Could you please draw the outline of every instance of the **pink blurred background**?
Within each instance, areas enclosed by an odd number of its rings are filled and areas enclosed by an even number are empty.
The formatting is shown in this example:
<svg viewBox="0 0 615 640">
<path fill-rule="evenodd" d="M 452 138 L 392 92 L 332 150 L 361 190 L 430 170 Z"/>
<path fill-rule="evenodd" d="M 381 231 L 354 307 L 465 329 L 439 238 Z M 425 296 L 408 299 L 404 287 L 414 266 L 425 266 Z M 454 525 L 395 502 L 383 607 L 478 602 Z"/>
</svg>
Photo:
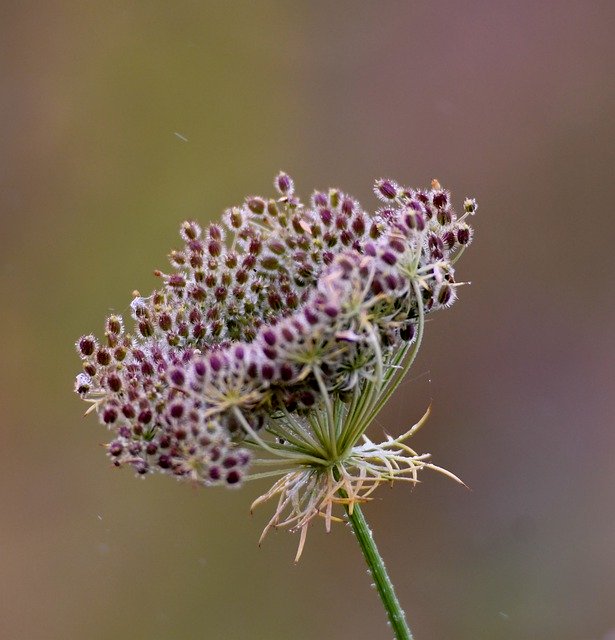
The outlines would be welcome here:
<svg viewBox="0 0 615 640">
<path fill-rule="evenodd" d="M 282 531 L 256 546 L 268 509 L 249 517 L 248 506 L 266 485 L 249 484 L 240 491 L 197 490 L 161 477 L 137 482 L 129 471 L 112 471 L 99 445 L 107 436 L 71 391 L 79 363 L 72 344 L 81 333 L 100 330 L 108 310 L 126 311 L 133 288 L 148 292 L 184 217 L 208 221 L 249 193 L 271 193 L 271 178 L 281 167 L 292 174 L 305 197 L 316 187 L 339 186 L 373 208 L 372 180 L 384 174 L 419 187 L 436 177 L 451 190 L 459 208 L 466 194 L 479 198 L 475 243 L 459 264 L 459 277 L 472 282 L 453 309 L 432 319 L 421 355 L 404 386 L 371 433 L 402 432 L 433 401 L 433 416 L 414 444 L 467 481 L 468 491 L 433 473 L 417 488 L 382 489 L 365 509 L 418 640 L 613 640 L 615 636 L 615 473 L 613 295 L 615 85 L 613 79 L 615 5 L 610 1 L 510 2 L 184 2 L 1 2 L 0 7 L 0 318 L 4 365 L 0 370 L 2 464 L 0 474 L 0 637 L 8 639 L 367 639 L 389 637 L 383 613 L 349 529 L 340 525 L 328 536 L 315 526 L 300 564 L 292 564 L 297 537 Z"/>
</svg>

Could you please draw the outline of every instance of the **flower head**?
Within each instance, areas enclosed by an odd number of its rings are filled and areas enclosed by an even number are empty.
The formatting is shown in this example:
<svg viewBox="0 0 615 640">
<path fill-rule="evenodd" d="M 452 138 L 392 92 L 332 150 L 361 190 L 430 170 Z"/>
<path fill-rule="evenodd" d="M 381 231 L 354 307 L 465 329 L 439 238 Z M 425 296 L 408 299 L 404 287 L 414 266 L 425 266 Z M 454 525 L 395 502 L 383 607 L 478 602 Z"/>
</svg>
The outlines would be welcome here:
<svg viewBox="0 0 615 640">
<path fill-rule="evenodd" d="M 102 343 L 90 334 L 79 339 L 76 346 L 84 365 L 74 387 L 114 434 L 106 449 L 115 466 L 131 465 L 140 476 L 156 470 L 207 485 L 239 485 L 242 480 L 278 476 L 278 480 L 255 504 L 276 496 L 279 503 L 267 528 L 288 525 L 301 531 L 300 555 L 309 522 L 321 514 L 329 528 L 336 503 L 351 506 L 367 499 L 379 484 L 401 479 L 416 483 L 419 470 L 434 466 L 404 443 L 425 419 L 402 436 L 375 444 L 364 433 L 409 369 L 420 345 L 427 313 L 450 306 L 458 297 L 453 266 L 473 236 L 465 218 L 476 211 L 476 202 L 467 198 L 461 218 L 451 209 L 450 196 L 435 180 L 427 191 L 407 188 L 387 179 L 377 180 L 374 190 L 385 206 L 372 215 L 364 211 L 356 200 L 336 189 L 314 193 L 307 207 L 296 197 L 293 179 L 281 172 L 274 181 L 278 199 L 253 196 L 224 213 L 222 222 L 203 229 L 195 222 L 183 222 L 180 232 L 184 245 L 170 254 L 171 272 L 156 272 L 162 285 L 148 297 L 136 296 L 131 305 L 134 330 L 128 334 L 120 316 L 108 317 Z M 258 466 L 266 467 L 263 472 L 248 471 Z"/>
</svg>

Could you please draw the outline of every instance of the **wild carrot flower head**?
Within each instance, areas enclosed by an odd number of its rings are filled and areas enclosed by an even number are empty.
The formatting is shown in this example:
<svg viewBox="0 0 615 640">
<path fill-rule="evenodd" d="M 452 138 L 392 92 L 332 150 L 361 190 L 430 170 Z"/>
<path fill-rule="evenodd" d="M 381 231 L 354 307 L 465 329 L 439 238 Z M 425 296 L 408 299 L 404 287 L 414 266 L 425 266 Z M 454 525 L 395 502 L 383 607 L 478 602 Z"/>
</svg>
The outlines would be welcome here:
<svg viewBox="0 0 615 640">
<path fill-rule="evenodd" d="M 476 211 L 476 201 L 467 199 L 460 217 L 452 209 L 449 193 L 434 181 L 429 189 L 409 189 L 387 179 L 377 180 L 373 190 L 383 205 L 374 213 L 365 212 L 356 200 L 336 189 L 314 193 L 308 205 L 301 204 L 290 176 L 280 173 L 275 179 L 276 198 L 253 196 L 225 212 L 220 223 L 203 228 L 192 220 L 183 223 L 179 232 L 184 245 L 170 254 L 170 272 L 156 271 L 161 286 L 147 297 L 136 296 L 131 305 L 133 329 L 127 332 L 123 319 L 115 315 L 107 318 L 103 341 L 89 334 L 78 339 L 77 348 L 84 364 L 74 386 L 113 434 L 106 451 L 116 466 L 129 465 L 141 476 L 156 470 L 205 485 L 237 486 L 242 480 L 271 477 L 278 480 L 256 503 L 277 496 L 277 507 L 268 527 L 286 525 L 301 531 L 300 553 L 309 522 L 319 514 L 331 525 L 334 504 L 363 502 L 380 483 L 403 479 L 416 483 L 418 470 L 433 466 L 404 442 L 423 421 L 407 433 L 377 444 L 366 437 L 365 431 L 401 381 L 419 349 L 427 314 L 449 306 L 458 298 L 453 266 L 473 237 L 467 218 Z"/>
</svg>

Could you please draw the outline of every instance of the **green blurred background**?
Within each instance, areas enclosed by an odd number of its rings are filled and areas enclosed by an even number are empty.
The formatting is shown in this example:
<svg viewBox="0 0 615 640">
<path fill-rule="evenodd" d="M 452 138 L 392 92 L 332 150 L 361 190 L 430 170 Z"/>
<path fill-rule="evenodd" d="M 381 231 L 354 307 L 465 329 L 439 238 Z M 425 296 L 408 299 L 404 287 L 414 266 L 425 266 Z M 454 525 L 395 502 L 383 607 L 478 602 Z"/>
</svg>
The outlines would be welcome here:
<svg viewBox="0 0 615 640">
<path fill-rule="evenodd" d="M 126 311 L 133 288 L 147 293 L 154 285 L 153 268 L 164 267 L 180 221 L 189 216 L 206 222 L 250 193 L 271 194 L 271 178 L 281 167 L 292 174 L 305 197 L 317 187 L 340 186 L 373 208 L 372 180 L 384 174 L 419 187 L 435 177 L 452 190 L 458 208 L 466 194 L 479 198 L 476 241 L 458 266 L 461 279 L 472 280 L 453 309 L 432 318 L 419 362 L 372 433 L 401 432 L 434 400 L 431 422 L 415 439 L 415 446 L 466 480 L 471 491 L 428 472 L 419 488 L 382 489 L 365 509 L 418 640 L 613 640 L 615 636 L 615 444 L 613 388 L 614 164 L 613 2 L 322 2 L 182 2 L 1 2 L 0 7 L 0 324 L 1 330 L 0 637 L 9 640 L 109 639 L 377 639 L 389 637 L 384 617 L 350 530 L 340 525 L 329 535 L 314 526 L 301 563 L 292 564 L 297 536 L 280 531 L 256 547 L 268 508 L 249 516 L 248 505 L 267 485 L 248 484 L 241 491 L 199 490 L 159 476 L 137 482 L 130 471 L 112 471 L 99 445 L 107 435 L 71 390 L 79 363 L 72 344 L 81 333 L 99 330 L 108 311 Z"/>
</svg>

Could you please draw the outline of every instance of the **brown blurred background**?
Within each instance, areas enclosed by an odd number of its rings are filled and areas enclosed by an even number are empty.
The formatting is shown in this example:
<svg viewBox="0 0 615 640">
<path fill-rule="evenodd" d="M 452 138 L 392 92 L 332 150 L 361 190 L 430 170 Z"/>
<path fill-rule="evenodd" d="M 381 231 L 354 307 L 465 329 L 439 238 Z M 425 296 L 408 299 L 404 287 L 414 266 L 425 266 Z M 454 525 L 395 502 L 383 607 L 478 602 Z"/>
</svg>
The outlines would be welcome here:
<svg viewBox="0 0 615 640">
<path fill-rule="evenodd" d="M 431 320 L 420 359 L 373 433 L 400 432 L 434 402 L 431 423 L 415 438 L 415 446 L 466 480 L 471 491 L 427 472 L 419 488 L 382 489 L 366 511 L 418 640 L 613 640 L 615 636 L 615 493 L 613 241 L 615 237 L 613 32 L 615 5 L 612 1 L 506 2 L 183 2 L 2 2 L 0 6 L 0 324 L 1 330 L 0 637 L 7 640 L 138 639 L 377 639 L 389 637 L 382 610 L 349 530 L 340 525 L 328 536 L 315 526 L 299 566 L 292 563 L 297 536 L 280 531 L 256 547 L 268 508 L 249 518 L 248 505 L 267 485 L 248 484 L 241 491 L 197 490 L 160 476 L 137 482 L 130 471 L 112 471 L 99 445 L 107 436 L 71 390 L 79 364 L 72 343 L 82 332 L 99 331 L 109 310 L 126 311 L 133 288 L 148 292 L 184 217 L 207 221 L 251 192 L 271 194 L 271 178 L 282 167 L 293 175 L 305 197 L 314 187 L 341 186 L 372 208 L 371 180 L 384 174 L 419 187 L 435 177 L 452 190 L 458 207 L 467 194 L 479 198 L 475 243 L 459 264 L 459 276 L 471 282 L 453 309 Z"/>
</svg>

